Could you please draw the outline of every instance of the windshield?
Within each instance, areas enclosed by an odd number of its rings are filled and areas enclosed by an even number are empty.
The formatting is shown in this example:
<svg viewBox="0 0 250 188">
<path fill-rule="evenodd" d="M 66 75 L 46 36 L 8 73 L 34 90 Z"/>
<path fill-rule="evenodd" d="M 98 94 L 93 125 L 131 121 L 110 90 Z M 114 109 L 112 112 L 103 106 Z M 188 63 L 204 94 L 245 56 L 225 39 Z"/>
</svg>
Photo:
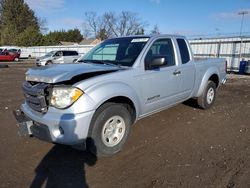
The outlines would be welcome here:
<svg viewBox="0 0 250 188">
<path fill-rule="evenodd" d="M 122 66 L 132 66 L 147 42 L 149 38 L 147 37 L 126 37 L 122 38 L 119 38 L 109 39 L 100 44 L 94 48 L 89 52 L 80 60 L 77 62 L 84 62 L 89 63 L 87 62 L 97 63 L 112 64 Z"/>
<path fill-rule="evenodd" d="M 44 57 L 49 57 L 54 55 L 55 53 L 55 51 L 52 51 L 44 55 Z"/>
</svg>

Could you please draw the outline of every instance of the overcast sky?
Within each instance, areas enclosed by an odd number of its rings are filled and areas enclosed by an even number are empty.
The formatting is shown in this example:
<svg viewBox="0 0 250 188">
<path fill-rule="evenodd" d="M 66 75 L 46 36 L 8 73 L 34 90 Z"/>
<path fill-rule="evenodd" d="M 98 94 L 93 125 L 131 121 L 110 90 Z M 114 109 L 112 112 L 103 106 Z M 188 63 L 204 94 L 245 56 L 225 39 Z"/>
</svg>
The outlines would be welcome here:
<svg viewBox="0 0 250 188">
<path fill-rule="evenodd" d="M 146 28 L 146 32 L 150 32 L 153 26 L 157 24 L 162 33 L 176 33 L 189 36 L 196 35 L 214 35 L 230 33 L 240 33 L 241 16 L 237 14 L 239 11 L 248 10 L 249 14 L 245 16 L 243 28 L 243 32 L 250 34 L 250 0 L 171 0 L 25 0 L 35 12 L 37 16 L 46 19 L 48 28 L 52 31 L 55 30 L 75 28 L 81 29 L 84 21 L 84 12 L 91 11 L 95 11 L 99 14 L 109 11 L 113 11 L 118 13 L 122 11 L 130 11 L 138 13 L 140 18 L 148 23 L 150 25 Z"/>
</svg>

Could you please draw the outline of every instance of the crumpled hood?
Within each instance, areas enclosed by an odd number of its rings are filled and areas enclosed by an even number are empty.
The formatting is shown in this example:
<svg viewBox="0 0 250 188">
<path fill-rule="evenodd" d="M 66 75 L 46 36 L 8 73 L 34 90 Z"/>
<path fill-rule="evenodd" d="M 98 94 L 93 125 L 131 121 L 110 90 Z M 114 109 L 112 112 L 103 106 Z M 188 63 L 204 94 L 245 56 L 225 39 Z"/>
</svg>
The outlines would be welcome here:
<svg viewBox="0 0 250 188">
<path fill-rule="evenodd" d="M 42 82 L 47 83 L 56 83 L 64 81 L 71 80 L 74 76 L 81 75 L 88 73 L 99 72 L 103 72 L 107 71 L 107 72 L 120 70 L 124 68 L 116 66 L 100 64 L 84 63 L 80 63 L 78 64 L 55 64 L 42 67 L 37 67 L 29 69 L 26 73 L 26 81 Z"/>
</svg>

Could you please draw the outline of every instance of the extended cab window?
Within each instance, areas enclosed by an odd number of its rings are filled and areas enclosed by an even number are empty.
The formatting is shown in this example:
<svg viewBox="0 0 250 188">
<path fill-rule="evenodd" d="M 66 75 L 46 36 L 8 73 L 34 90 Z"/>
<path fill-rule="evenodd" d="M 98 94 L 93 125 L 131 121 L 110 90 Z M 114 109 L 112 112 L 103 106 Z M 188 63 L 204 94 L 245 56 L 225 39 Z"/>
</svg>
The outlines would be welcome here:
<svg viewBox="0 0 250 188">
<path fill-rule="evenodd" d="M 177 41 L 179 48 L 182 61 L 182 64 L 185 64 L 189 62 L 190 61 L 190 57 L 188 48 L 185 40 L 183 39 L 177 39 Z"/>
<path fill-rule="evenodd" d="M 155 41 L 150 48 L 146 56 L 146 62 L 149 62 L 156 58 L 165 58 L 165 62 L 164 66 L 173 66 L 175 65 L 175 61 L 173 45 L 171 39 L 159 39 Z"/>
</svg>

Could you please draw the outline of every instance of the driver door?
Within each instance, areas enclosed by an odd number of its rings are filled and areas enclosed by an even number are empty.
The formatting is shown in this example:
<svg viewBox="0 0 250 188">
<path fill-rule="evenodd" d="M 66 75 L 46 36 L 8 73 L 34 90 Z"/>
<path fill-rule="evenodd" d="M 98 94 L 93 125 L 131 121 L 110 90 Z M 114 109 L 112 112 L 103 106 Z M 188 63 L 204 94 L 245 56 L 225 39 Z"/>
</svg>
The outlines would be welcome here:
<svg viewBox="0 0 250 188">
<path fill-rule="evenodd" d="M 166 38 L 162 39 L 158 39 L 152 44 L 145 57 L 144 62 L 149 62 L 158 57 L 165 57 L 165 63 L 159 67 L 149 70 L 144 70 L 144 73 L 138 77 L 137 81 L 138 81 L 141 88 L 142 103 L 142 116 L 149 114 L 153 112 L 174 104 L 178 101 L 178 94 L 181 80 L 178 74 L 178 67 L 176 63 L 177 62 L 175 56 L 173 43 L 170 38 Z M 144 66 L 147 67 L 147 65 Z"/>
<path fill-rule="evenodd" d="M 53 57 L 53 63 L 63 63 L 63 52 L 61 51 L 57 51 Z"/>
</svg>

